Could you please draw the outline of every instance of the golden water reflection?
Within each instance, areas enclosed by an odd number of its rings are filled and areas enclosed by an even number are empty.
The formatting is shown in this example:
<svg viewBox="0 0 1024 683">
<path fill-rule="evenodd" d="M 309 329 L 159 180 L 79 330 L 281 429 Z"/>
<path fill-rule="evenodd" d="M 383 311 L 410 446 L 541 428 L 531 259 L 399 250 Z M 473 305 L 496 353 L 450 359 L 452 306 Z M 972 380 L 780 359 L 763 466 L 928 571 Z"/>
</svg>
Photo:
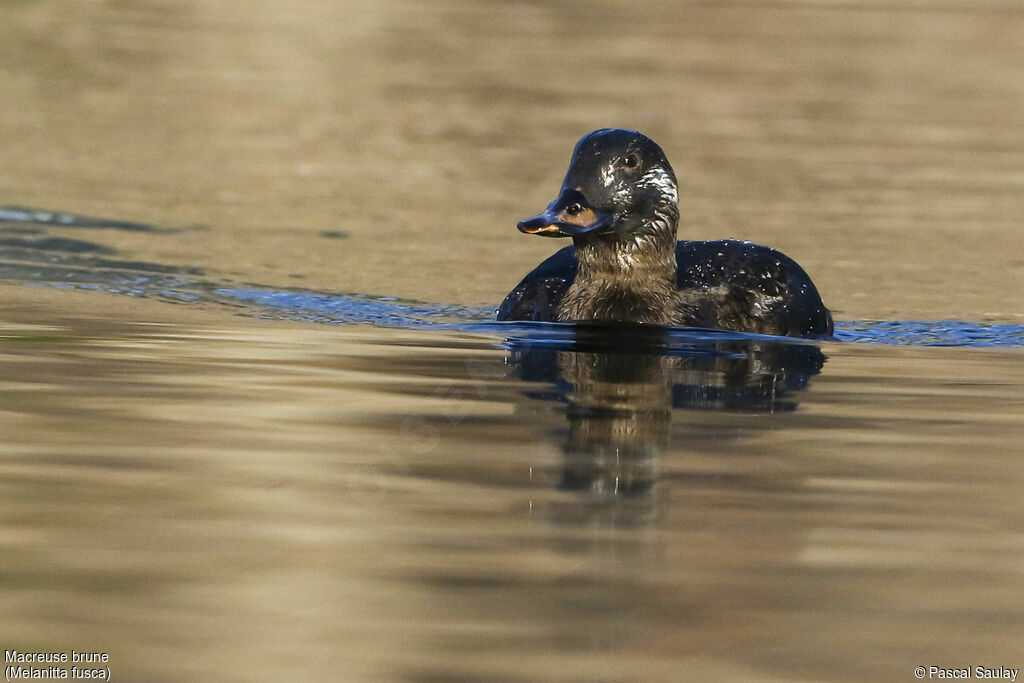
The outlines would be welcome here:
<svg viewBox="0 0 1024 683">
<path fill-rule="evenodd" d="M 129 295 L 206 294 L 218 287 L 392 296 L 446 305 L 492 306 L 553 248 L 513 229 L 558 184 L 572 145 L 585 131 L 610 125 L 640 128 L 664 146 L 680 179 L 683 238 L 747 238 L 783 250 L 807 268 L 838 320 L 1021 322 L 1024 266 L 1017 246 L 1024 207 L 1024 7 L 1005 0 L 626 2 L 480 2 L 218 0 L 0 1 L 0 203 L 157 226 L 159 230 L 4 222 L 0 230 L 0 593 L 0 646 L 6 649 L 107 651 L 117 680 L 910 680 L 915 666 L 1022 666 L 1024 374 L 1020 350 L 823 344 L 824 366 L 798 370 L 772 346 L 713 357 L 559 348 L 545 355 L 489 333 L 407 331 L 253 320 L 253 310 L 210 296 L 139 302 Z M 122 296 L 69 290 L 70 283 L 118 290 Z"/>
<path fill-rule="evenodd" d="M 1018 351 L 962 351 L 825 345 L 825 369 L 786 389 L 763 356 L 650 357 L 633 366 L 594 350 L 553 350 L 556 376 L 522 376 L 523 358 L 482 336 L 256 322 L 246 326 L 115 323 L 65 311 L 43 330 L 8 314 L 2 337 L 0 397 L 3 542 L 0 601 L 5 647 L 110 651 L 112 672 L 126 678 L 333 679 L 518 678 L 561 680 L 567 671 L 580 678 L 902 678 L 921 662 L 1013 662 L 1020 639 L 1024 541 L 1020 531 L 1021 375 Z M 722 401 L 723 391 L 765 387 L 747 406 Z M 774 402 L 765 403 L 768 376 L 775 377 Z M 697 378 L 716 377 L 701 395 Z"/>
</svg>

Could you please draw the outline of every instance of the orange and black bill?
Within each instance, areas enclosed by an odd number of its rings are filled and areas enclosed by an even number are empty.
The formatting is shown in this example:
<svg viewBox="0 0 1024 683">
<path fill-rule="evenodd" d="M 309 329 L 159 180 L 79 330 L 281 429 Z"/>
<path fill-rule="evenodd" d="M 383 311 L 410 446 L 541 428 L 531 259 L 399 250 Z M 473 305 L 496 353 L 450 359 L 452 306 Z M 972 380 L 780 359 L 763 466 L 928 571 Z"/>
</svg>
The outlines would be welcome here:
<svg viewBox="0 0 1024 683">
<path fill-rule="evenodd" d="M 518 223 L 517 227 L 523 233 L 554 237 L 572 237 L 592 232 L 608 226 L 611 221 L 611 214 L 598 211 L 591 207 L 582 193 L 575 189 L 565 188 L 556 200 L 549 205 L 544 213 Z"/>
</svg>

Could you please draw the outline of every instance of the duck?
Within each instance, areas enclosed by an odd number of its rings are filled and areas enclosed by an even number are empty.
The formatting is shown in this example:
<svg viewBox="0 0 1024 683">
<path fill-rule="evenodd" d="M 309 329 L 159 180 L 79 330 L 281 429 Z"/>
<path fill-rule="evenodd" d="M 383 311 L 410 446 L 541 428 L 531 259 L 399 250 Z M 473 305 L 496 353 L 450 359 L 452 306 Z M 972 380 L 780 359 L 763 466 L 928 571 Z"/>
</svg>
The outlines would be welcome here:
<svg viewBox="0 0 1024 683">
<path fill-rule="evenodd" d="M 634 324 L 667 327 L 694 327 L 804 338 L 831 339 L 834 331 L 833 319 L 809 276 L 793 259 L 770 247 L 735 239 L 704 241 L 677 240 L 679 217 L 677 178 L 662 148 L 649 137 L 630 129 L 599 129 L 582 137 L 575 148 L 559 194 L 543 213 L 517 223 L 518 231 L 530 235 L 572 239 L 572 245 L 560 249 L 527 274 L 507 295 L 495 313 L 498 321 L 532 321 L 586 324 Z"/>
</svg>

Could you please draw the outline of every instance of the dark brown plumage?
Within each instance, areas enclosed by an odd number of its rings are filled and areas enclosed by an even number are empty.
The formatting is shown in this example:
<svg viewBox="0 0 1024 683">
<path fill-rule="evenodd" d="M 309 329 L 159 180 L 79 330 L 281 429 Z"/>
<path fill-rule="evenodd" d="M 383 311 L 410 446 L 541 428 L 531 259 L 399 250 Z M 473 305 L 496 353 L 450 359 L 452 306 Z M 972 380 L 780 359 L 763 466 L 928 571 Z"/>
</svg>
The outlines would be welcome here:
<svg viewBox="0 0 1024 683">
<path fill-rule="evenodd" d="M 588 134 L 578 143 L 559 196 L 541 215 L 518 224 L 524 233 L 573 238 L 573 246 L 561 249 L 528 274 L 505 299 L 498 311 L 498 320 L 532 320 L 574 322 L 625 322 L 671 326 L 694 326 L 800 337 L 830 337 L 834 322 L 809 277 L 796 262 L 776 250 L 744 241 L 676 241 L 678 218 L 676 178 L 659 145 L 635 131 L 605 129 Z"/>
</svg>

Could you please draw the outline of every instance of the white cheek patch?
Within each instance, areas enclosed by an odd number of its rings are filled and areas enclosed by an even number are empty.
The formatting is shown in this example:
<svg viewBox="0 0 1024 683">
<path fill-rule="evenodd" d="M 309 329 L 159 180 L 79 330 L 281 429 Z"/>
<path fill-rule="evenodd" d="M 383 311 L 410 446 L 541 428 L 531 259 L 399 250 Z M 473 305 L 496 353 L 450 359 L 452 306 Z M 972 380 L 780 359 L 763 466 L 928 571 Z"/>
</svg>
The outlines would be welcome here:
<svg viewBox="0 0 1024 683">
<path fill-rule="evenodd" d="M 664 169 L 659 167 L 655 167 L 646 172 L 640 179 L 641 184 L 656 186 L 665 196 L 670 197 L 672 202 L 678 202 L 678 192 L 676 183 L 670 174 Z"/>
<path fill-rule="evenodd" d="M 615 179 L 615 168 L 606 166 L 601 169 L 602 182 L 605 187 L 617 187 L 616 196 L 617 200 L 622 201 L 633 191 L 631 185 L 650 186 L 657 188 L 659 192 L 674 203 L 678 202 L 678 191 L 676 182 L 670 173 L 663 168 L 657 167 L 650 169 L 633 183 L 620 182 Z"/>
<path fill-rule="evenodd" d="M 614 180 L 615 170 L 610 163 L 601 166 L 601 175 L 602 185 L 606 187 L 610 187 Z"/>
</svg>

